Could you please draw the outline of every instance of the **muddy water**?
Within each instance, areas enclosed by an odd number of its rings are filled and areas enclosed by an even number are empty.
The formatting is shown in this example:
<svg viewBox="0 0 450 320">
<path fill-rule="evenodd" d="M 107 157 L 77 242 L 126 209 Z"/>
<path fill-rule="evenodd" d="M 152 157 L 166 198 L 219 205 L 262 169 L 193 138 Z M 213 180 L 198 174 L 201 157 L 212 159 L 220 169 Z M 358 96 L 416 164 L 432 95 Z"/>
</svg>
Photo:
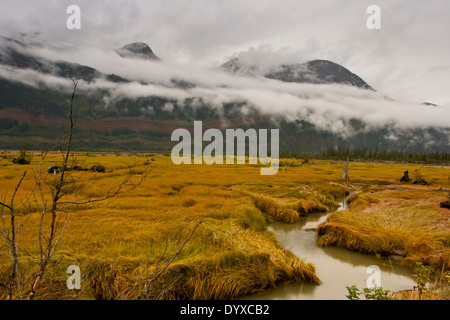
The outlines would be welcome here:
<svg viewBox="0 0 450 320">
<path fill-rule="evenodd" d="M 316 226 L 325 221 L 329 213 L 308 215 L 297 224 L 291 225 L 279 223 L 270 224 L 269 230 L 274 232 L 281 245 L 305 261 L 315 265 L 318 277 L 322 280 L 322 285 L 315 285 L 307 283 L 284 284 L 274 289 L 245 297 L 243 299 L 260 299 L 269 300 L 273 299 L 294 300 L 345 300 L 347 292 L 346 286 L 356 285 L 360 289 L 368 286 L 367 281 L 374 271 L 368 270 L 369 266 L 378 266 L 380 270 L 380 284 L 385 289 L 393 291 L 412 289 L 414 282 L 411 272 L 391 259 L 356 253 L 344 248 L 330 247 L 321 248 L 317 244 L 317 236 L 314 230 Z M 343 199 L 338 210 L 343 210 L 347 209 L 346 199 Z"/>
</svg>

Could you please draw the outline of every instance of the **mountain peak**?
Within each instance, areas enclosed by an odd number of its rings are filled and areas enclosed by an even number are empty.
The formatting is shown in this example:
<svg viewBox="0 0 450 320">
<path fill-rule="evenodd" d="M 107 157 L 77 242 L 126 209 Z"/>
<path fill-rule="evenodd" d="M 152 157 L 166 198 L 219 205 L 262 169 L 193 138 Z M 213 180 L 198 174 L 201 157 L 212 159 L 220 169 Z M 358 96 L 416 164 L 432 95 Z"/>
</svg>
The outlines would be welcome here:
<svg viewBox="0 0 450 320">
<path fill-rule="evenodd" d="M 420 104 L 422 105 L 434 107 L 439 107 L 441 106 L 430 102 L 424 102 Z"/>
<path fill-rule="evenodd" d="M 125 57 L 137 58 L 150 60 L 159 61 L 160 59 L 155 55 L 151 49 L 146 43 L 142 42 L 135 42 L 126 45 L 118 50 L 117 51 L 120 56 Z"/>
<path fill-rule="evenodd" d="M 328 84 L 332 83 L 349 85 L 365 89 L 374 90 L 367 83 L 358 76 L 339 64 L 326 60 L 313 60 L 303 63 L 286 65 L 282 65 L 276 68 L 271 72 L 265 75 L 268 78 L 281 80 L 287 82 L 309 83 L 320 84 Z"/>
<path fill-rule="evenodd" d="M 358 76 L 339 64 L 326 60 L 313 60 L 302 63 L 283 64 L 262 68 L 255 60 L 255 64 L 241 63 L 240 58 L 233 58 L 221 66 L 223 70 L 233 73 L 238 73 L 252 75 L 260 75 L 270 79 L 279 80 L 285 82 L 310 83 L 315 84 L 330 84 L 332 83 L 348 85 L 375 91 L 367 83 Z"/>
</svg>

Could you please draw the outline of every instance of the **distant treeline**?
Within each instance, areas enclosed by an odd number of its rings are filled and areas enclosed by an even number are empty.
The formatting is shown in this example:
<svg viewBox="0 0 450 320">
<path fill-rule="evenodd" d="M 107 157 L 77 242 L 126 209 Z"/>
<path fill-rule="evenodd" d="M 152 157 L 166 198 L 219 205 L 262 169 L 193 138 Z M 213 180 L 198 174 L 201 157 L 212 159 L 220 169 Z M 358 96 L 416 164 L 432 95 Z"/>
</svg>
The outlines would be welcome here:
<svg viewBox="0 0 450 320">
<path fill-rule="evenodd" d="M 347 154 L 351 160 L 373 160 L 388 161 L 411 162 L 436 163 L 450 163 L 450 154 L 447 152 L 431 151 L 433 152 L 415 152 L 399 150 L 380 150 L 376 149 L 372 150 L 362 149 L 355 149 L 351 150 L 347 149 L 341 149 L 329 148 L 326 152 L 322 153 L 321 157 L 326 159 L 341 160 L 346 160 Z"/>
<path fill-rule="evenodd" d="M 433 163 L 450 163 L 448 144 L 443 143 L 433 147 L 442 151 L 432 151 L 426 150 L 423 144 L 407 150 L 396 149 L 395 145 L 387 145 L 387 141 L 382 138 L 388 133 L 380 132 L 369 137 L 361 137 L 359 146 L 356 142 L 356 138 L 352 140 L 353 149 L 345 147 L 348 143 L 328 132 L 316 130 L 313 126 L 305 122 L 298 122 L 302 129 L 299 131 L 298 127 L 291 123 L 280 124 L 280 156 L 290 158 L 315 158 L 335 160 L 345 160 L 348 154 L 351 160 L 376 161 L 387 161 Z M 171 133 L 148 130 L 134 130 L 123 128 L 117 128 L 110 131 L 87 130 L 75 127 L 73 149 L 79 151 L 131 151 L 160 152 L 165 153 L 170 152 L 175 143 L 171 143 Z M 29 144 L 29 150 L 41 150 L 53 146 L 57 143 L 58 138 L 65 137 L 67 130 L 66 126 L 58 128 L 47 126 L 29 124 L 25 122 L 9 119 L 0 119 L 0 149 L 19 149 L 25 144 Z M 386 149 L 370 148 L 376 142 L 382 142 Z M 262 123 L 255 129 L 270 128 L 270 124 Z M 331 143 L 334 147 L 328 147 Z M 442 138 L 441 141 L 448 141 Z"/>
</svg>

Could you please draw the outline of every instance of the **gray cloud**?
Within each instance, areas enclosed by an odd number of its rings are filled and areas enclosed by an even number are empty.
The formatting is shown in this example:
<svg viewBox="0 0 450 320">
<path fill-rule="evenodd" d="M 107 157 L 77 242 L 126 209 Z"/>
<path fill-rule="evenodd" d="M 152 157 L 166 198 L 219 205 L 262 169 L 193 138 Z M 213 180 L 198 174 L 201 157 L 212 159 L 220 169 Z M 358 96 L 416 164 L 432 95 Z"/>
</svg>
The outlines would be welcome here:
<svg viewBox="0 0 450 320">
<path fill-rule="evenodd" d="M 246 52 L 250 47 L 261 48 L 268 45 L 274 52 L 285 53 L 290 52 L 290 60 L 302 62 L 312 59 L 327 59 L 343 65 L 360 76 L 374 88 L 395 99 L 413 101 L 429 101 L 442 105 L 450 105 L 450 94 L 444 85 L 450 81 L 448 54 L 450 50 L 450 7 L 447 0 L 418 0 L 376 1 L 382 10 L 382 30 L 368 30 L 365 24 L 367 17 L 366 8 L 373 2 L 366 0 L 318 0 L 312 1 L 284 0 L 279 1 L 263 0 L 233 0 L 221 1 L 199 0 L 170 0 L 160 1 L 126 0 L 99 0 L 95 1 L 79 0 L 24 0 L 18 1 L 0 0 L 0 29 L 4 34 L 17 36 L 22 33 L 51 42 L 107 48 L 116 48 L 130 42 L 141 41 L 147 42 L 158 56 L 167 61 L 208 66 L 217 66 L 235 53 Z M 71 4 L 80 5 L 82 12 L 82 30 L 72 32 L 66 28 L 66 8 Z"/>
<path fill-rule="evenodd" d="M 92 83 L 80 82 L 79 89 L 87 93 L 94 92 L 99 88 L 108 90 L 110 94 L 105 101 L 109 103 L 121 97 L 134 98 L 152 96 L 162 96 L 175 100 L 181 106 L 187 98 L 200 99 L 221 111 L 224 104 L 237 101 L 246 103 L 247 107 L 254 107 L 264 112 L 292 120 L 301 118 L 315 124 L 321 128 L 345 135 L 350 135 L 348 123 L 351 119 L 359 119 L 368 125 L 367 130 L 388 125 L 394 126 L 399 130 L 410 128 L 448 128 L 448 120 L 450 116 L 450 108 L 446 106 L 435 108 L 402 101 L 395 102 L 385 99 L 384 94 L 349 86 L 337 85 L 322 85 L 287 83 L 256 76 L 239 76 L 225 73 L 217 69 L 203 66 L 168 62 L 156 62 L 122 57 L 113 51 L 86 46 L 51 47 L 42 46 L 25 49 L 30 54 L 52 60 L 65 60 L 91 66 L 106 74 L 116 74 L 134 81 L 126 84 L 118 84 L 99 79 Z M 70 91 L 71 85 L 69 80 L 29 70 L 24 70 L 7 67 L 0 67 L 0 76 L 34 86 L 45 85 L 49 87 Z M 294 58 L 290 50 L 273 51 L 265 45 L 246 52 L 238 53 L 238 57 L 248 57 L 250 62 L 258 61 L 263 65 L 269 67 Z M 175 88 L 171 79 L 181 79 L 195 84 L 194 88 L 185 89 Z M 166 105 L 166 111 L 172 110 L 174 106 Z M 151 109 L 143 111 L 152 113 Z"/>
<path fill-rule="evenodd" d="M 276 111 L 292 117 L 300 115 L 321 126 L 335 130 L 343 130 L 344 124 L 335 119 L 349 119 L 356 116 L 373 125 L 391 122 L 401 127 L 416 126 L 448 126 L 450 102 L 450 63 L 447 56 L 450 51 L 450 7 L 447 0 L 380 0 L 376 2 L 382 8 L 382 30 L 370 30 L 366 29 L 366 8 L 373 2 L 366 0 L 323 0 L 309 1 L 287 0 L 276 1 L 236 0 L 219 1 L 203 0 L 128 1 L 122 0 L 74 1 L 58 0 L 32 0 L 14 1 L 0 0 L 0 29 L 5 36 L 21 37 L 20 33 L 27 33 L 26 39 L 46 43 L 40 50 L 33 49 L 33 53 L 53 59 L 62 58 L 94 67 L 105 73 L 114 73 L 136 81 L 125 86 L 98 81 L 94 86 L 107 87 L 117 96 L 165 95 L 182 100 L 188 97 L 200 97 L 219 107 L 225 101 L 244 100 L 269 112 Z M 380 94 L 335 85 L 315 86 L 283 83 L 269 79 L 236 77 L 218 72 L 214 68 L 235 56 L 250 62 L 259 61 L 263 68 L 282 63 L 299 63 L 314 59 L 328 59 L 344 66 L 361 77 Z M 133 41 L 147 42 L 164 62 L 158 64 L 121 58 L 111 50 Z M 2 67 L 0 75 L 34 83 L 40 81 L 64 86 L 62 79 L 31 73 L 15 73 Z M 82 30 L 72 32 L 66 28 L 66 8 L 72 4 L 80 5 L 82 12 Z M 195 89 L 183 90 L 170 87 L 173 77 L 197 83 Z M 417 104 L 426 101 L 440 104 L 443 108 L 426 108 Z M 398 102 L 387 102 L 382 96 L 389 96 Z M 145 81 L 155 83 L 145 86 L 137 82 Z"/>
</svg>

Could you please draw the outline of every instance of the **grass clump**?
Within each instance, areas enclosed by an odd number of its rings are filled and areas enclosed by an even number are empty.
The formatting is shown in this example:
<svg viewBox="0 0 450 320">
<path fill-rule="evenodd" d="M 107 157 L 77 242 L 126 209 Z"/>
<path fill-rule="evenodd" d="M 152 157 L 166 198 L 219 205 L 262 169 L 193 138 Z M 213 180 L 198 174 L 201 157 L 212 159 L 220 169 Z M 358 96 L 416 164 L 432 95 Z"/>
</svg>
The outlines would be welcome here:
<svg viewBox="0 0 450 320">
<path fill-rule="evenodd" d="M 255 206 L 264 213 L 269 215 L 273 220 L 288 223 L 295 223 L 299 221 L 300 216 L 298 212 L 294 209 L 290 208 L 291 204 L 281 203 L 272 198 L 264 196 L 260 196 L 254 195 L 252 196 Z"/>
<path fill-rule="evenodd" d="M 417 261 L 436 269 L 442 268 L 447 269 L 450 265 L 450 237 L 448 217 L 442 211 L 428 204 L 431 193 L 425 194 L 419 191 L 408 191 L 412 196 L 405 197 L 399 202 L 399 191 L 389 191 L 385 190 L 369 194 L 365 193 L 356 194 L 348 198 L 350 210 L 337 212 L 330 215 L 325 223 L 318 226 L 318 244 L 322 246 L 341 246 L 363 253 L 401 256 L 402 264 L 413 269 Z"/>
<path fill-rule="evenodd" d="M 343 198 L 347 195 L 349 194 L 349 189 L 340 185 L 331 183 L 321 183 L 323 184 L 314 185 L 314 190 L 318 193 L 322 195 L 328 196 L 335 200 Z"/>
<path fill-rule="evenodd" d="M 177 263 L 170 267 L 165 278 L 174 279 L 181 274 L 185 275 L 176 283 L 174 288 L 165 292 L 162 296 L 163 299 L 193 299 L 197 300 L 212 299 L 230 299 L 272 288 L 283 282 L 290 281 L 306 281 L 314 283 L 321 283 L 315 274 L 315 269 L 312 265 L 301 262 L 294 257 L 284 262 L 273 259 L 270 254 L 259 252 L 249 253 L 247 254 L 233 250 L 223 253 L 219 253 L 208 259 L 196 260 Z"/>
<path fill-rule="evenodd" d="M 368 207 L 373 203 L 377 203 L 379 201 L 369 193 L 355 193 L 347 198 L 347 204 L 350 210 L 356 211 L 360 211 Z"/>
<path fill-rule="evenodd" d="M 242 191 L 242 193 L 252 199 L 254 203 L 254 205 L 271 219 L 280 222 L 292 224 L 298 222 L 302 216 L 305 216 L 312 213 L 325 212 L 338 206 L 335 200 L 344 196 L 348 192 L 344 187 L 327 184 L 327 186 L 316 186 L 313 190 L 292 192 L 293 188 L 288 188 L 293 196 L 286 198 L 280 198 L 263 194 L 259 194 L 252 192 Z M 286 194 L 285 189 L 277 191 L 280 194 Z"/>
</svg>

